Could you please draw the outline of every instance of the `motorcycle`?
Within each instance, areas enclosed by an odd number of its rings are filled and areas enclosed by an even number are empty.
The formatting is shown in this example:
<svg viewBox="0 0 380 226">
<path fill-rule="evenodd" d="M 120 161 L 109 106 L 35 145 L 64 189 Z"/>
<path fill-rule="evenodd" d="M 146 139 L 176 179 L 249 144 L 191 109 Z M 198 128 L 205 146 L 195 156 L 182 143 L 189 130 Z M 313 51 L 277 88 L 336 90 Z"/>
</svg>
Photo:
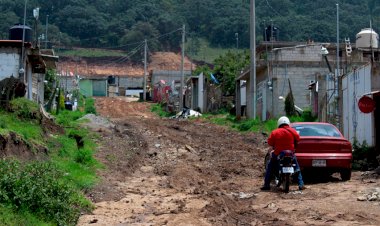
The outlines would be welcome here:
<svg viewBox="0 0 380 226">
<path fill-rule="evenodd" d="M 272 175 L 275 182 L 277 188 L 278 187 L 283 186 L 283 190 L 286 194 L 287 193 L 289 192 L 289 188 L 292 181 L 295 181 L 296 165 L 294 161 L 294 155 L 293 151 L 287 150 L 281 152 L 281 153 L 277 158 L 278 163 L 277 167 L 273 167 L 272 170 Z M 265 157 L 265 169 L 269 163 L 271 156 L 269 152 Z"/>
<path fill-rule="evenodd" d="M 294 155 L 293 151 L 287 150 L 281 152 L 281 153 L 278 157 L 279 164 L 278 179 L 277 187 L 281 186 L 282 183 L 283 187 L 283 191 L 286 193 L 290 192 L 289 191 L 289 187 L 295 172 L 296 165 L 294 162 Z"/>
</svg>

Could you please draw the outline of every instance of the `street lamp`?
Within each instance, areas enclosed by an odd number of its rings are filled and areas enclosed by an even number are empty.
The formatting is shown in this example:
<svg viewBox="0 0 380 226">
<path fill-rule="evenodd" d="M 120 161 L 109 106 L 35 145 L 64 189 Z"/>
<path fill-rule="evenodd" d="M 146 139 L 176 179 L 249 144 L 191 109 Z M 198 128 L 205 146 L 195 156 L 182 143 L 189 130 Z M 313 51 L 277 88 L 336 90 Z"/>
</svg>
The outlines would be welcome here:
<svg viewBox="0 0 380 226">
<path fill-rule="evenodd" d="M 35 19 L 35 41 L 36 43 L 35 42 L 36 47 L 40 46 L 38 44 L 38 26 L 39 10 L 41 8 L 36 7 L 38 8 L 33 9 L 33 15 Z"/>
</svg>

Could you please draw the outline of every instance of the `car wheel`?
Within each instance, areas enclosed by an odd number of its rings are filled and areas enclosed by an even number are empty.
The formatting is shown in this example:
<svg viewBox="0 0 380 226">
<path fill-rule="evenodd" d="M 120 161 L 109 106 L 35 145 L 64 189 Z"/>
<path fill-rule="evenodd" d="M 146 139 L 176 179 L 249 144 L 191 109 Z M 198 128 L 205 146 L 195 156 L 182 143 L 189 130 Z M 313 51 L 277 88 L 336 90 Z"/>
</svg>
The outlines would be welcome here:
<svg viewBox="0 0 380 226">
<path fill-rule="evenodd" d="M 347 181 L 351 179 L 351 169 L 342 169 L 340 172 L 340 174 L 342 181 Z"/>
</svg>

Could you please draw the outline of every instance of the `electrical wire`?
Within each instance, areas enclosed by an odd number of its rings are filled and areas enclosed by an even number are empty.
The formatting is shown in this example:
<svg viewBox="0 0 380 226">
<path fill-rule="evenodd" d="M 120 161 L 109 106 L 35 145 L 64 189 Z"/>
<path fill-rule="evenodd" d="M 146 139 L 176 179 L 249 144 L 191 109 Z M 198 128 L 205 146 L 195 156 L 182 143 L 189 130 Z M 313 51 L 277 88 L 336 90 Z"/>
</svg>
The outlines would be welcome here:
<svg viewBox="0 0 380 226">
<path fill-rule="evenodd" d="M 126 55 L 119 58 L 109 63 L 104 65 L 104 67 L 105 67 L 119 63 L 125 62 L 125 61 L 129 60 L 129 56 L 130 57 L 137 53 L 141 48 L 142 47 L 144 46 L 144 43 L 141 44 L 132 50 Z"/>
<path fill-rule="evenodd" d="M 266 0 L 266 2 L 269 8 L 275 13 L 279 16 L 282 17 L 282 16 L 279 12 L 278 14 L 278 10 L 277 12 L 269 3 L 268 0 Z"/>
</svg>

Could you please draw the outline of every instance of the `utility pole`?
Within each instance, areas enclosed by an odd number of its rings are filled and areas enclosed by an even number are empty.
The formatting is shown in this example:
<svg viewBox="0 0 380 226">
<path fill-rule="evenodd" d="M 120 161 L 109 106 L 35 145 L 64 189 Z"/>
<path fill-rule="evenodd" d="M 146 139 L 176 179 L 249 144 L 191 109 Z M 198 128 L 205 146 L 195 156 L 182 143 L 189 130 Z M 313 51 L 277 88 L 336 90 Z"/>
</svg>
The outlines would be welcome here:
<svg viewBox="0 0 380 226">
<path fill-rule="evenodd" d="M 143 100 L 146 101 L 146 88 L 147 72 L 147 39 L 145 39 L 144 52 L 144 74 L 143 91 Z"/>
<path fill-rule="evenodd" d="M 255 4 L 255 0 L 250 0 L 250 41 L 251 59 L 250 66 L 251 64 L 250 71 L 250 82 L 249 86 L 250 90 L 249 92 L 251 99 L 252 103 L 246 107 L 251 105 L 250 109 L 248 109 L 249 116 L 254 119 L 256 118 L 256 31 L 255 24 L 256 26 Z"/>
<path fill-rule="evenodd" d="M 26 71 L 24 57 L 25 59 L 25 49 L 24 45 L 25 39 L 25 35 L 26 17 L 26 12 L 27 0 L 25 0 L 24 9 L 23 27 L 22 45 L 21 53 L 21 57 L 20 61 L 19 70 L 20 78 L 22 73 L 22 79 L 24 82 L 25 84 L 26 80 Z"/>
<path fill-rule="evenodd" d="M 337 40 L 336 44 L 337 48 L 336 53 L 336 69 L 335 84 L 335 88 L 336 106 L 335 114 L 336 116 L 336 121 L 338 129 L 342 129 L 340 127 L 340 123 L 339 100 L 340 102 L 339 93 L 339 80 L 340 74 L 339 55 L 339 4 L 336 4 L 337 16 Z"/>
<path fill-rule="evenodd" d="M 184 102 L 183 97 L 184 97 L 183 93 L 184 85 L 184 58 L 185 40 L 185 25 L 183 25 L 182 30 L 182 45 L 181 52 L 182 50 L 181 65 L 181 83 L 179 97 L 180 98 L 179 103 L 179 109 L 181 112 L 184 106 Z"/>
<path fill-rule="evenodd" d="M 47 15 L 46 18 L 46 24 L 45 39 L 45 49 L 47 49 L 48 37 L 48 19 L 49 15 Z"/>
</svg>

